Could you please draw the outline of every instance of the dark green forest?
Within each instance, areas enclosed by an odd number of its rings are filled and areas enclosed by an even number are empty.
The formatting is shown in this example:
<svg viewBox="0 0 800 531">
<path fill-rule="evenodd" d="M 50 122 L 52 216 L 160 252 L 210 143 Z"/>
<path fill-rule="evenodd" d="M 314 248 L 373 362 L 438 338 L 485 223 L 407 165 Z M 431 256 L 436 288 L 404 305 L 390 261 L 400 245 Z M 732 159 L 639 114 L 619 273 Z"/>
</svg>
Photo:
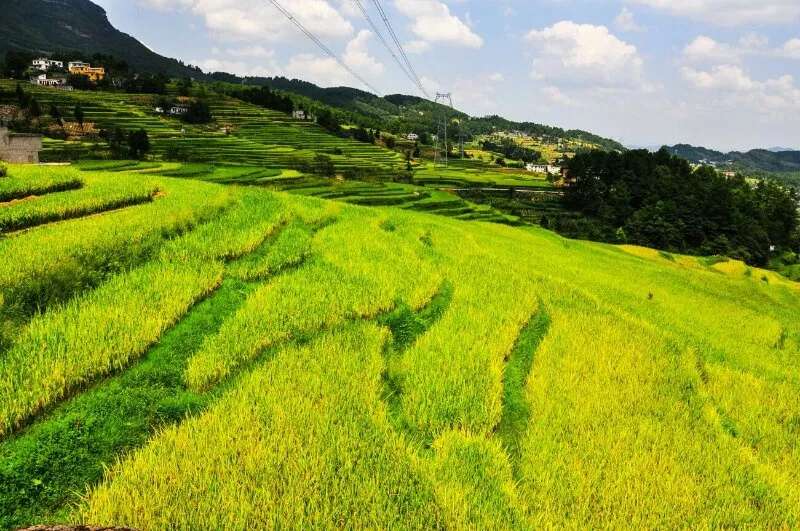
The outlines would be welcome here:
<svg viewBox="0 0 800 531">
<path fill-rule="evenodd" d="M 653 247 L 667 251 L 708 256 L 723 255 L 743 260 L 754 265 L 764 266 L 777 254 L 797 249 L 800 244 L 798 229 L 798 193 L 768 179 L 753 183 L 740 177 L 726 178 L 707 165 L 694 171 L 687 161 L 663 149 L 656 153 L 640 150 L 621 153 L 596 151 L 578 154 L 568 165 L 570 183 L 565 196 L 566 207 L 584 213 L 585 219 L 557 220 L 555 228 L 568 235 L 612 242 L 624 242 Z"/>
</svg>

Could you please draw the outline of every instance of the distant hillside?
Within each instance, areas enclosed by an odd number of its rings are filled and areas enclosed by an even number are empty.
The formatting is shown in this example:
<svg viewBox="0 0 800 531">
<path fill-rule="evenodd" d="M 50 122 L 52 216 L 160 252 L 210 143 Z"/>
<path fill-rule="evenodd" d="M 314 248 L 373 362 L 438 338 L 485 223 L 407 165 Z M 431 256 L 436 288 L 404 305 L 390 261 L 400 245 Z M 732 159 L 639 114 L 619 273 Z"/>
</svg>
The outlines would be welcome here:
<svg viewBox="0 0 800 531">
<path fill-rule="evenodd" d="M 382 97 L 357 89 L 346 87 L 324 88 L 305 81 L 282 78 L 243 78 L 227 73 L 205 74 L 200 70 L 157 54 L 130 35 L 121 32 L 111 25 L 103 8 L 88 0 L 0 0 L 3 15 L 0 19 L 0 56 L 12 49 L 47 55 L 59 52 L 76 51 L 89 54 L 101 53 L 125 60 L 136 72 L 163 73 L 176 77 L 186 76 L 240 84 L 262 85 L 313 100 L 349 113 L 362 125 L 384 130 L 436 131 L 436 123 L 442 107 L 430 101 L 413 96 L 397 95 Z M 465 123 L 465 131 L 471 134 L 483 134 L 498 130 L 519 130 L 532 135 L 583 141 L 608 150 L 624 150 L 623 146 L 616 142 L 585 131 L 569 130 L 532 123 L 518 123 L 496 116 L 474 118 L 457 111 L 452 115 Z"/>
<path fill-rule="evenodd" d="M 783 173 L 800 172 L 800 151 L 774 151 L 763 149 L 758 149 L 745 152 L 737 152 L 723 153 L 718 151 L 682 144 L 666 148 L 673 154 L 695 163 L 707 162 L 730 167 L 736 169 L 753 172 Z"/>
<path fill-rule="evenodd" d="M 397 94 L 382 97 L 357 89 L 345 87 L 323 88 L 305 81 L 283 77 L 267 78 L 244 78 L 244 82 L 249 84 L 267 86 L 273 89 L 300 95 L 375 121 L 375 125 L 391 129 L 400 122 L 405 126 L 400 129 L 427 131 L 435 131 L 435 123 L 440 111 L 443 107 L 421 97 Z M 468 132 L 475 135 L 491 133 L 496 130 L 519 130 L 535 136 L 544 136 L 582 141 L 594 144 L 604 149 L 621 151 L 626 149 L 618 142 L 581 130 L 570 130 L 529 122 L 515 122 L 498 116 L 472 117 L 463 112 L 456 110 L 452 116 L 462 120 Z M 220 81 L 241 82 L 242 78 L 222 73 L 215 73 L 210 76 Z"/>
<path fill-rule="evenodd" d="M 155 73 L 162 72 L 172 76 L 198 76 L 199 71 L 191 68 L 174 59 L 165 58 L 149 49 L 136 39 L 118 30 L 111 25 L 103 8 L 88 0 L 0 0 L 0 54 L 4 55 L 8 50 L 20 50 L 34 53 L 51 54 L 60 51 L 75 51 L 91 54 L 97 53 L 108 54 L 124 60 L 135 69 Z"/>
</svg>

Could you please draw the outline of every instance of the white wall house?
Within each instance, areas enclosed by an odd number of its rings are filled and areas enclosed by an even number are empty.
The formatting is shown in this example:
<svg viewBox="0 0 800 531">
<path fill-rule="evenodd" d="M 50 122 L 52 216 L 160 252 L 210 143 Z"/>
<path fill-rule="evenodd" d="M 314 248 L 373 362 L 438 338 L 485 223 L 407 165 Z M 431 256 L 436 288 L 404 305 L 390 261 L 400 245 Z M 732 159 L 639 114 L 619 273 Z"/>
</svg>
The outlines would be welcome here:
<svg viewBox="0 0 800 531">
<path fill-rule="evenodd" d="M 48 87 L 65 87 L 67 83 L 66 79 L 62 77 L 57 77 L 51 78 L 46 75 L 48 74 L 43 74 L 31 79 L 32 84 Z"/>
<path fill-rule="evenodd" d="M 533 173 L 544 174 L 556 175 L 560 175 L 563 169 L 559 166 L 551 165 L 536 164 L 530 163 L 526 165 L 526 170 Z"/>
<path fill-rule="evenodd" d="M 91 65 L 82 61 L 73 61 L 68 63 L 68 67 L 69 69 L 78 68 L 89 68 Z"/>
<path fill-rule="evenodd" d="M 301 120 L 306 120 L 307 118 L 306 112 L 302 110 L 297 110 L 293 111 L 292 116 L 294 119 Z"/>
<path fill-rule="evenodd" d="M 65 67 L 63 61 L 57 61 L 46 58 L 37 58 L 32 63 L 32 67 L 41 71 L 45 72 L 54 67 L 61 68 Z"/>
<path fill-rule="evenodd" d="M 407 135 L 407 140 L 411 141 L 415 141 L 419 140 L 419 135 L 415 133 L 411 133 Z"/>
</svg>

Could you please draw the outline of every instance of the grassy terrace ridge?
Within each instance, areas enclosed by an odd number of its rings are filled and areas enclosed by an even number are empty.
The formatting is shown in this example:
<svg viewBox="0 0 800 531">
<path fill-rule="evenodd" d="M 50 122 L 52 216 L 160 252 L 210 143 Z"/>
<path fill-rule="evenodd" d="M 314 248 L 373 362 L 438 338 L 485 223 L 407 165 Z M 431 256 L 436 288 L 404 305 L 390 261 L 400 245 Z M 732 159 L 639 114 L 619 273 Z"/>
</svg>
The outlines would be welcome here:
<svg viewBox="0 0 800 531">
<path fill-rule="evenodd" d="M 530 529 L 535 528 L 794 528 L 800 525 L 800 356 L 800 284 L 736 261 L 675 255 L 649 249 L 568 240 L 537 227 L 463 221 L 472 205 L 435 188 L 395 183 L 320 182 L 284 169 L 230 164 L 103 161 L 72 167 L 42 167 L 41 183 L 57 183 L 71 175 L 79 189 L 46 188 L 23 204 L 43 212 L 59 212 L 90 197 L 105 205 L 120 192 L 160 190 L 150 201 L 111 210 L 86 210 L 0 237 L 0 423 L 0 527 L 9 528 L 45 523 L 129 526 L 139 529 L 288 528 Z M 10 179 L 18 179 L 31 168 L 10 165 Z"/>
</svg>

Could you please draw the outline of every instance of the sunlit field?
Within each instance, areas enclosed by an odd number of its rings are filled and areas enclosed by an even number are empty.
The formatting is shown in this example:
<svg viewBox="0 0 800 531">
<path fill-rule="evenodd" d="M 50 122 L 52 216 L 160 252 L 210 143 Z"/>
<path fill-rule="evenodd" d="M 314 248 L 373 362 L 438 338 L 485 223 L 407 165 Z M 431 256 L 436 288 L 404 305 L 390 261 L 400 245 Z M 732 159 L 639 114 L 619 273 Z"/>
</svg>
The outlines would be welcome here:
<svg viewBox="0 0 800 531">
<path fill-rule="evenodd" d="M 652 250 L 566 240 L 543 229 L 473 221 L 386 206 L 365 207 L 251 185 L 253 174 L 195 166 L 102 164 L 91 167 L 10 167 L 10 176 L 0 182 L 0 528 L 46 523 L 82 523 L 143 529 L 396 528 L 503 529 L 570 528 L 732 528 L 791 529 L 800 524 L 800 286 L 776 274 L 731 261 L 671 255 Z M 297 178 L 275 170 L 257 179 Z"/>
</svg>

